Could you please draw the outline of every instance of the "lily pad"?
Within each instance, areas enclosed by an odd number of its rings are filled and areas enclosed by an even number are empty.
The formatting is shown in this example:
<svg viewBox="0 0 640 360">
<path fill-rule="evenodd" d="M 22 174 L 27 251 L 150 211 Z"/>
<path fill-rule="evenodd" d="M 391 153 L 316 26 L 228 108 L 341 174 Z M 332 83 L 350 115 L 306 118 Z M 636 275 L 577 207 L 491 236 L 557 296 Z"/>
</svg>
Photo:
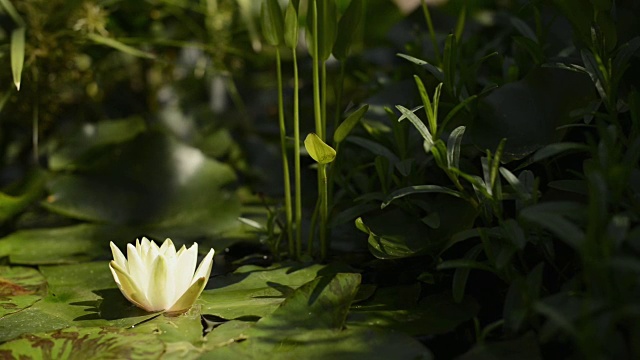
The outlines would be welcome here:
<svg viewBox="0 0 640 360">
<path fill-rule="evenodd" d="M 243 266 L 231 274 L 210 279 L 207 287 L 211 288 L 202 293 L 198 304 L 202 304 L 202 313 L 216 315 L 226 319 L 232 319 L 245 318 L 254 320 L 272 313 L 284 299 L 300 286 L 314 279 L 324 267 L 320 265 L 312 265 L 300 268 L 289 266 L 276 265 L 270 268 L 263 268 L 256 266 Z"/>
<path fill-rule="evenodd" d="M 0 341 L 6 341 L 27 333 L 47 332 L 74 326 L 79 327 L 109 326 L 128 327 L 155 316 L 137 308 L 126 300 L 119 291 L 108 268 L 107 261 L 69 265 L 41 267 L 41 272 L 48 282 L 49 288 L 47 296 L 26 309 L 4 316 L 0 318 Z"/>
<path fill-rule="evenodd" d="M 4 316 L 21 310 L 30 306 L 43 297 L 46 293 L 46 280 L 36 269 L 24 267 L 16 267 L 0 266 L 0 319 Z"/>
<path fill-rule="evenodd" d="M 238 225 L 237 219 L 240 209 L 239 201 L 233 192 L 225 188 L 235 182 L 235 174 L 229 166 L 207 157 L 199 150 L 179 142 L 168 135 L 157 132 L 147 132 L 117 146 L 110 151 L 99 152 L 76 165 L 83 170 L 72 174 L 58 174 L 49 184 L 50 195 L 44 205 L 50 210 L 76 219 L 113 224 L 142 227 L 166 232 L 173 236 L 191 236 L 216 235 Z"/>
<path fill-rule="evenodd" d="M 109 241 L 114 241 L 117 245 L 122 245 L 136 238 L 140 233 L 132 229 L 121 227 L 101 225 L 83 224 L 66 227 L 28 230 L 22 230 L 15 232 L 4 238 L 0 239 L 0 256 L 8 256 L 11 263 L 16 264 L 35 264 L 39 265 L 52 264 L 66 264 L 99 259 L 105 259 L 110 257 Z"/>
<path fill-rule="evenodd" d="M 46 333 L 30 334 L 0 345 L 0 357 L 11 359 L 23 358 L 40 359 L 66 359 L 70 358 L 81 359 L 147 359 L 158 358 L 164 351 L 164 346 L 157 336 L 146 334 L 141 334 L 114 328 L 101 328 L 97 327 L 87 328 L 70 327 L 66 329 Z"/>
</svg>

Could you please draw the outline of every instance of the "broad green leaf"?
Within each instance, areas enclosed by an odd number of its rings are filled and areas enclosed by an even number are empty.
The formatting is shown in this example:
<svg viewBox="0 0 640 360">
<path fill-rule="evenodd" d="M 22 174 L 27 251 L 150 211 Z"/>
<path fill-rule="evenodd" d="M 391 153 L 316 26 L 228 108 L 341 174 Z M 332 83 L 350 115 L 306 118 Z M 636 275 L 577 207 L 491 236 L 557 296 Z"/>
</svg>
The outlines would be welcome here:
<svg viewBox="0 0 640 360">
<path fill-rule="evenodd" d="M 461 192 L 444 187 L 436 185 L 417 185 L 403 188 L 395 191 L 390 194 L 385 201 L 381 206 L 382 209 L 389 205 L 393 201 L 408 195 L 423 193 L 441 193 L 449 195 L 460 198 L 466 197 Z"/>
<path fill-rule="evenodd" d="M 36 269 L 24 267 L 18 267 L 0 266 L 0 318 L 12 313 L 14 313 L 30 306 L 41 299 L 46 295 L 46 281 L 42 275 Z"/>
<path fill-rule="evenodd" d="M 361 278 L 361 274 L 351 273 L 338 273 L 318 277 L 295 290 L 285 299 L 273 313 L 259 320 L 254 328 L 248 334 L 254 335 L 268 334 L 275 330 L 282 334 L 298 333 L 303 331 L 324 329 L 329 330 L 339 330 L 343 328 L 350 307 L 355 297 Z"/>
<path fill-rule="evenodd" d="M 374 360 L 401 359 L 429 360 L 433 359 L 431 352 L 415 339 L 399 331 L 389 331 L 373 328 L 348 328 L 341 330 L 311 330 L 289 335 L 284 337 L 276 331 L 258 337 L 246 338 L 240 337 L 238 341 L 233 340 L 219 346 L 213 350 L 202 355 L 199 359 L 271 359 L 294 360 L 300 359 L 317 360 L 331 359 Z"/>
<path fill-rule="evenodd" d="M 452 131 L 447 142 L 447 164 L 449 168 L 459 168 L 460 150 L 463 136 L 466 128 L 464 126 L 460 126 Z"/>
<path fill-rule="evenodd" d="M 339 60 L 344 61 L 349 55 L 351 47 L 363 19 L 365 0 L 351 0 L 345 12 L 338 22 L 338 34 L 333 49 L 333 55 Z"/>
<path fill-rule="evenodd" d="M 299 29 L 298 16 L 295 5 L 290 1 L 285 12 L 284 25 L 284 42 L 286 46 L 292 49 L 296 48 L 298 44 L 298 37 Z"/>
<path fill-rule="evenodd" d="M 351 113 L 337 128 L 334 133 L 333 139 L 336 144 L 342 142 L 367 112 L 369 108 L 369 105 L 364 105 L 357 110 Z"/>
<path fill-rule="evenodd" d="M 65 227 L 20 230 L 0 239 L 0 256 L 9 256 L 10 263 L 35 265 L 50 264 L 65 264 L 104 258 L 110 255 L 109 241 L 113 241 L 119 245 L 123 245 L 134 240 L 140 234 L 135 230 L 115 226 L 84 224 Z"/>
<path fill-rule="evenodd" d="M 264 0 L 261 10 L 261 21 L 263 34 L 268 43 L 273 46 L 278 46 L 284 42 L 284 21 L 281 8 L 277 0 Z"/>
<path fill-rule="evenodd" d="M 315 133 L 311 133 L 304 139 L 304 145 L 306 149 L 309 154 L 317 163 L 322 164 L 326 164 L 331 163 L 335 159 L 336 155 L 336 151 L 332 147 L 328 145 L 323 141 Z"/>
<path fill-rule="evenodd" d="M 92 162 L 92 157 L 101 151 L 109 151 L 108 146 L 125 142 L 131 140 L 145 131 L 147 127 L 142 116 L 122 119 L 112 120 L 106 120 L 93 123 L 85 123 L 79 124 L 77 128 L 67 133 L 60 134 L 67 139 L 61 147 L 54 150 L 49 158 L 49 169 L 54 171 L 69 170 L 75 170 L 79 167 L 83 167 L 83 162 Z"/>
<path fill-rule="evenodd" d="M 406 333 L 415 336 L 426 336 L 446 333 L 452 331 L 461 324 L 472 319 L 477 313 L 480 306 L 472 299 L 467 297 L 460 303 L 454 302 L 450 293 L 442 293 L 430 295 L 418 302 L 416 294 L 411 291 L 414 287 L 402 286 L 394 286 L 386 288 L 379 288 L 371 299 L 354 305 L 347 319 L 347 326 L 355 328 L 382 328 Z"/>
<path fill-rule="evenodd" d="M 226 187 L 235 181 L 235 173 L 229 166 L 207 157 L 198 149 L 180 143 L 170 136 L 154 131 L 142 134 L 128 141 L 114 146 L 112 151 L 107 152 L 101 151 L 91 156 L 84 157 L 77 165 L 83 171 L 70 174 L 60 174 L 54 177 L 49 184 L 50 196 L 44 204 L 50 210 L 73 218 L 110 224 L 142 227 L 155 234 L 160 234 L 164 237 L 180 237 L 215 236 L 238 226 L 239 200 Z"/>
<path fill-rule="evenodd" d="M 502 158 L 503 163 L 522 158 L 546 145 L 559 141 L 565 132 L 557 128 L 580 120 L 570 115 L 574 109 L 586 107 L 594 98 L 595 92 L 587 75 L 553 68 L 536 68 L 523 79 L 502 86 L 481 99 L 478 104 L 477 116 L 468 124 L 466 133 L 477 146 L 483 149 L 495 149 L 503 138 L 508 139 Z"/>
<path fill-rule="evenodd" d="M 110 47 L 123 53 L 128 54 L 132 56 L 150 59 L 156 59 L 155 55 L 138 49 L 129 45 L 123 43 L 115 39 L 103 36 L 98 34 L 93 33 L 87 35 L 90 40 L 98 44 Z"/>
<path fill-rule="evenodd" d="M 0 345 L 0 353 L 9 358 L 32 359 L 137 359 L 150 359 L 157 358 L 165 352 L 165 346 L 155 334 L 141 334 L 128 331 L 124 329 L 93 327 L 87 328 L 69 327 L 69 328 L 46 333 L 36 333 Z"/>
<path fill-rule="evenodd" d="M 40 269 L 48 284 L 48 295 L 31 306 L 21 311 L 0 318 L 0 342 L 13 339 L 23 334 L 31 333 L 46 332 L 67 328 L 72 326 L 81 327 L 105 326 L 128 327 L 155 316 L 140 309 L 128 302 L 118 289 L 106 261 L 99 262 L 41 267 Z"/>
<path fill-rule="evenodd" d="M 276 266 L 269 268 L 262 268 L 254 266 L 241 267 L 232 274 L 212 278 L 197 304 L 201 304 L 201 313 L 216 315 L 226 319 L 251 318 L 263 317 L 272 313 L 284 299 L 300 286 L 314 279 L 324 266 L 314 265 L 305 267 L 281 266 Z"/>
<path fill-rule="evenodd" d="M 23 27 L 19 27 L 12 31 L 11 38 L 11 66 L 13 77 L 14 84 L 18 90 L 20 90 L 22 73 L 23 69 L 25 53 L 25 33 L 26 29 Z"/>
</svg>

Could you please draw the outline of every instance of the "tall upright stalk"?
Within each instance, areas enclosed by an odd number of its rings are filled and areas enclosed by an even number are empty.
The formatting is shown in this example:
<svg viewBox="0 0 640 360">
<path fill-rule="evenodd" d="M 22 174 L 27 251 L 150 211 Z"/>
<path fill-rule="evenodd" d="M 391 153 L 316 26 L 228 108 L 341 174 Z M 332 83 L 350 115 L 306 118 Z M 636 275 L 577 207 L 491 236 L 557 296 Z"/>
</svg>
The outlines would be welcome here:
<svg viewBox="0 0 640 360">
<path fill-rule="evenodd" d="M 282 158 L 283 168 L 284 192 L 285 202 L 286 228 L 290 254 L 296 253 L 295 244 L 293 240 L 293 218 L 291 192 L 290 175 L 286 147 L 286 129 L 284 117 L 283 92 L 282 78 L 281 59 L 280 51 L 276 46 L 277 79 L 278 87 L 278 106 L 279 118 L 280 138 Z"/>
<path fill-rule="evenodd" d="M 299 99 L 299 86 L 298 69 L 296 49 L 294 47 L 292 51 L 292 56 L 294 76 L 294 101 L 293 119 L 294 131 L 294 160 L 295 182 L 295 225 L 296 257 L 300 259 L 302 252 L 302 201 L 301 178 L 300 147 Z"/>
</svg>

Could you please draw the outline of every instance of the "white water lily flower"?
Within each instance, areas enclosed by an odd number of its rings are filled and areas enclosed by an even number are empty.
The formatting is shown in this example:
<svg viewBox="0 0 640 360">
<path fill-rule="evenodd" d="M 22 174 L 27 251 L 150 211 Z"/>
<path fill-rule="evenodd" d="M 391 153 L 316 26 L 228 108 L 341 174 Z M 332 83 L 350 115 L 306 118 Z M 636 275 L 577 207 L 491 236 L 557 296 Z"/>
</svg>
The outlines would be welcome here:
<svg viewBox="0 0 640 360">
<path fill-rule="evenodd" d="M 150 312 L 163 311 L 173 313 L 178 313 L 186 311 L 193 305 L 203 290 L 211 273 L 214 251 L 212 248 L 196 269 L 198 249 L 197 242 L 187 249 L 184 245 L 177 252 L 172 241 L 167 238 L 160 248 L 153 242 L 144 237 L 141 243 L 137 238 L 135 246 L 131 244 L 127 244 L 127 259 L 117 246 L 112 242 L 110 244 L 114 259 L 110 263 L 110 269 L 121 292 L 128 300 L 140 308 Z"/>
</svg>

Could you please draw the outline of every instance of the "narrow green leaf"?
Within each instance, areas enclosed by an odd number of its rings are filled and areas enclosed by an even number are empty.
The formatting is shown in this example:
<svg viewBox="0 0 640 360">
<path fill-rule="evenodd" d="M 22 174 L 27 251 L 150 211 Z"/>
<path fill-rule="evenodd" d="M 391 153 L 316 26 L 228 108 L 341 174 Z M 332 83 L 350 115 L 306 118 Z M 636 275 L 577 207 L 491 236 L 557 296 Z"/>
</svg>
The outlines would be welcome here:
<svg viewBox="0 0 640 360">
<path fill-rule="evenodd" d="M 443 60 L 444 86 L 448 93 L 453 96 L 457 98 L 456 81 L 456 64 L 458 63 L 457 44 L 456 38 L 454 34 L 450 34 L 447 38 L 445 42 L 445 46 Z"/>
<path fill-rule="evenodd" d="M 417 65 L 423 66 L 428 71 L 440 82 L 444 81 L 444 75 L 442 69 L 431 64 L 426 61 L 419 59 L 409 55 L 398 53 L 397 56 L 409 61 Z"/>
<path fill-rule="evenodd" d="M 461 102 L 457 105 L 450 111 L 442 122 L 441 125 L 442 128 L 445 128 L 447 123 L 463 108 L 473 101 L 479 97 L 476 95 L 472 95 Z"/>
<path fill-rule="evenodd" d="M 333 137 L 335 144 L 339 143 L 343 141 L 362 118 L 368 110 L 369 106 L 368 104 L 361 107 L 357 110 L 350 114 L 338 127 L 335 131 Z"/>
<path fill-rule="evenodd" d="M 0 5 L 12 19 L 18 27 L 24 27 L 25 23 L 23 19 L 17 11 L 10 0 L 0 0 Z"/>
<path fill-rule="evenodd" d="M 458 168 L 459 166 L 460 151 L 462 139 L 466 128 L 463 126 L 459 126 L 451 132 L 447 144 L 447 164 L 449 168 Z"/>
<path fill-rule="evenodd" d="M 115 39 L 96 34 L 87 34 L 88 38 L 94 42 L 98 44 L 110 47 L 127 54 L 137 57 L 145 58 L 150 59 L 155 59 L 155 55 L 140 50 L 136 48 L 123 43 Z"/>
<path fill-rule="evenodd" d="M 336 58 L 341 61 L 345 60 L 348 56 L 355 37 L 358 32 L 358 28 L 361 24 L 364 13 L 364 0 L 351 0 L 351 1 L 344 14 L 340 19 L 338 23 L 338 35 L 333 48 L 333 53 Z"/>
<path fill-rule="evenodd" d="M 392 202 L 398 199 L 409 195 L 423 193 L 440 193 L 449 195 L 460 198 L 464 198 L 464 196 L 461 192 L 444 187 L 436 185 L 418 185 L 416 186 L 411 186 L 400 189 L 393 192 L 386 199 L 381 206 L 381 208 L 385 208 L 387 206 Z"/>
<path fill-rule="evenodd" d="M 492 161 L 490 171 L 490 182 L 492 189 L 495 186 L 501 159 L 504 149 L 506 142 L 506 138 L 503 138 L 499 143 Z"/>
<path fill-rule="evenodd" d="M 578 143 L 555 143 L 546 146 L 540 149 L 534 154 L 532 158 L 532 162 L 536 162 L 544 159 L 558 155 L 558 154 L 570 151 L 589 151 L 589 147 L 587 145 Z"/>
<path fill-rule="evenodd" d="M 331 163 L 335 159 L 336 155 L 336 151 L 332 147 L 328 145 L 324 142 L 314 133 L 310 133 L 304 141 L 304 145 L 306 149 L 309 154 L 314 160 L 320 164 L 326 164 Z"/>
<path fill-rule="evenodd" d="M 453 298 L 456 303 L 462 302 L 465 292 L 466 285 L 471 269 L 470 267 L 460 267 L 455 270 L 453 277 L 452 284 L 452 292 Z M 475 261 L 477 257 L 482 251 L 482 244 L 478 244 L 470 249 L 464 256 L 465 260 Z"/>
<path fill-rule="evenodd" d="M 466 9 L 466 5 L 463 5 L 460 12 L 457 20 L 455 29 L 454 33 L 456 39 L 462 39 L 462 36 L 464 31 L 466 20 L 467 11 Z"/>
<path fill-rule="evenodd" d="M 284 41 L 286 46 L 292 49 L 296 48 L 298 41 L 299 24 L 298 23 L 298 15 L 295 7 L 293 2 L 289 2 L 285 13 L 284 26 Z"/>
<path fill-rule="evenodd" d="M 531 199 L 531 194 L 526 188 L 514 174 L 506 168 L 500 167 L 499 170 L 502 175 L 505 179 L 511 186 L 517 194 L 522 200 L 526 201 Z"/>
<path fill-rule="evenodd" d="M 346 139 L 347 142 L 353 143 L 362 147 L 370 151 L 374 154 L 385 157 L 394 165 L 400 161 L 398 157 L 391 151 L 386 147 L 377 142 L 367 139 L 355 136 L 351 136 Z"/>
<path fill-rule="evenodd" d="M 421 79 L 416 75 L 414 75 L 414 79 L 418 88 L 420 95 L 424 105 L 425 111 L 431 134 L 437 134 L 437 113 L 435 112 L 435 108 L 436 104 L 431 102 L 425 87 Z M 435 98 L 435 92 L 434 95 Z"/>
<path fill-rule="evenodd" d="M 535 33 L 528 24 L 521 19 L 516 17 L 511 17 L 510 22 L 515 29 L 522 35 L 526 38 L 527 38 L 535 42 L 537 42 L 537 37 Z"/>
<path fill-rule="evenodd" d="M 11 65 L 13 76 L 13 80 L 17 90 L 20 90 L 22 72 L 24 63 L 25 51 L 25 33 L 26 29 L 24 27 L 20 27 L 13 30 L 11 38 Z"/>
<path fill-rule="evenodd" d="M 433 146 L 434 142 L 431 134 L 424 123 L 410 110 L 400 105 L 395 106 L 414 126 L 419 132 L 426 142 L 431 146 Z"/>
</svg>

